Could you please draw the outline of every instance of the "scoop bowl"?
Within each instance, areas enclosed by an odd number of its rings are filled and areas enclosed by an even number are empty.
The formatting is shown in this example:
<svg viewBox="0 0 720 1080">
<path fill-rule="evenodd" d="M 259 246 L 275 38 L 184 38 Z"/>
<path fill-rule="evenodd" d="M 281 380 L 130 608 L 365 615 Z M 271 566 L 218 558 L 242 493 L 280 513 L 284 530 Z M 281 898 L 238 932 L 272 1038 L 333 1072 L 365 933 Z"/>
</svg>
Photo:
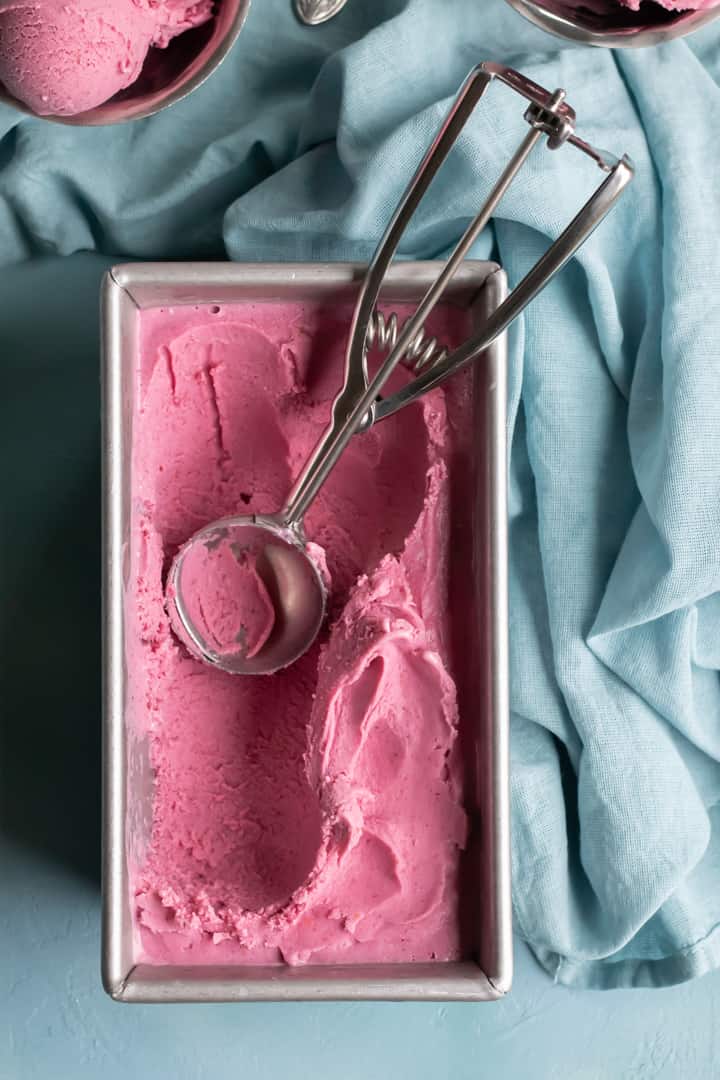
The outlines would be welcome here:
<svg viewBox="0 0 720 1080">
<path fill-rule="evenodd" d="M 201 529 L 179 550 L 171 565 L 166 588 L 166 604 L 173 630 L 192 655 L 229 674 L 242 675 L 272 674 L 292 664 L 313 644 L 323 622 L 326 604 L 326 589 L 320 569 L 308 553 L 301 536 L 278 519 L 256 515 L 223 519 Z M 239 560 L 246 553 L 252 553 L 253 566 L 265 599 L 272 607 L 272 616 L 266 637 L 259 638 L 259 648 L 245 648 L 244 633 L 228 644 L 232 647 L 219 647 L 217 639 L 208 629 L 209 622 L 201 608 L 194 604 L 194 577 L 206 601 L 210 590 L 207 577 L 196 577 L 192 572 L 192 564 L 207 552 L 218 551 L 221 545 L 231 550 Z"/>
</svg>

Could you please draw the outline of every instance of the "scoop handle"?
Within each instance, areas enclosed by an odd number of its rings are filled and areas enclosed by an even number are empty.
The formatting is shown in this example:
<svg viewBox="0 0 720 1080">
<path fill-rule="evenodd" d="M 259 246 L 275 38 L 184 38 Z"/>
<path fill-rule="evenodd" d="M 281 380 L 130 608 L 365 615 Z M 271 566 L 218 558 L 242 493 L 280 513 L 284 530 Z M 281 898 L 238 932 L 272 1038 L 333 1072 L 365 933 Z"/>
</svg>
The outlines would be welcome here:
<svg viewBox="0 0 720 1080">
<path fill-rule="evenodd" d="M 475 68 L 467 79 L 399 203 L 372 258 L 361 287 L 353 315 L 346 354 L 344 384 L 333 405 L 330 425 L 310 456 L 292 490 L 281 516 L 288 527 L 301 528 L 302 518 L 353 435 L 425 393 L 453 371 L 477 357 L 539 293 L 604 218 L 634 174 L 628 158 L 617 159 L 589 145 L 575 134 L 575 112 L 564 101 L 564 90 L 551 93 L 507 66 L 487 62 Z M 407 352 L 417 334 L 538 141 L 545 136 L 551 151 L 568 143 L 592 159 L 607 177 L 575 218 L 490 319 L 473 337 L 385 403 L 380 400 L 381 390 Z M 414 315 L 405 323 L 393 347 L 371 380 L 367 377 L 367 335 L 385 275 L 413 214 L 488 86 L 497 78 L 530 102 L 523 117 L 531 127 L 505 167 L 476 217 L 472 220 L 438 276 L 423 297 Z"/>
<path fill-rule="evenodd" d="M 345 361 L 345 382 L 333 406 L 331 421 L 327 430 L 313 451 L 295 484 L 282 511 L 282 518 L 288 527 L 300 528 L 303 517 L 353 434 L 373 422 L 375 404 L 381 390 L 403 357 L 407 342 L 393 349 L 371 381 L 368 380 L 366 347 L 367 333 L 385 275 L 412 216 L 487 86 L 494 76 L 481 66 L 473 71 L 461 89 L 437 135 L 426 152 L 393 215 L 375 251 L 362 284 L 353 315 Z"/>
<path fill-rule="evenodd" d="M 372 415 L 367 413 L 367 406 L 359 408 L 367 397 L 367 374 L 364 362 L 362 366 L 354 367 L 350 372 L 340 393 L 334 401 L 329 425 L 308 459 L 293 487 L 279 518 L 286 527 L 296 530 L 302 528 L 302 519 L 352 436 L 356 431 L 372 423 Z"/>
</svg>

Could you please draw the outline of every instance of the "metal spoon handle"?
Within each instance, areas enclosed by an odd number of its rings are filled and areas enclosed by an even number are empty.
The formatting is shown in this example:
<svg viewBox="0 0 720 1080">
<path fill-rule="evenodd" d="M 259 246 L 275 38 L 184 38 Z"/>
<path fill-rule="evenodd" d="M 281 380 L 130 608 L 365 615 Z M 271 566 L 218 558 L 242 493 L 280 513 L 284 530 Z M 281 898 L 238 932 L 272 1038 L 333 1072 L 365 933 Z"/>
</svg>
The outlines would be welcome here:
<svg viewBox="0 0 720 1080">
<path fill-rule="evenodd" d="M 305 24 L 311 26 L 319 25 L 328 21 L 341 11 L 348 0 L 293 0 L 293 6 L 298 19 Z"/>
</svg>

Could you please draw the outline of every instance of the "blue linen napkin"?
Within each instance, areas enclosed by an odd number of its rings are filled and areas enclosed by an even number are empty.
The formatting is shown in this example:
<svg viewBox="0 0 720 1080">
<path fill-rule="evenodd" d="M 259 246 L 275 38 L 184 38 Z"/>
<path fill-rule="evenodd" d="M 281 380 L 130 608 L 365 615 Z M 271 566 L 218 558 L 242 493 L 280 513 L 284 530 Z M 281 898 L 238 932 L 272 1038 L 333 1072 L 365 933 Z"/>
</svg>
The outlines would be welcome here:
<svg viewBox="0 0 720 1080">
<path fill-rule="evenodd" d="M 508 62 L 547 87 L 565 86 L 587 139 L 635 158 L 637 177 L 617 210 L 511 333 L 510 461 L 513 872 L 516 927 L 557 981 L 592 987 L 668 984 L 702 974 L 720 963 L 720 186 L 720 28 L 650 51 L 617 53 L 567 45 L 528 25 L 500 0 L 350 0 L 344 14 L 323 28 L 303 29 L 290 17 L 290 0 L 257 0 L 238 45 L 216 76 L 188 100 L 151 120 L 109 129 L 60 128 L 0 109 L 0 260 L 91 249 L 140 258 L 351 259 L 368 257 L 415 164 L 468 69 L 483 58 Z M 456 239 L 524 131 L 518 98 L 499 89 L 473 119 L 402 243 L 403 257 L 438 257 Z M 515 283 L 575 212 L 599 176 L 579 154 L 538 149 L 474 252 L 498 257 Z"/>
</svg>

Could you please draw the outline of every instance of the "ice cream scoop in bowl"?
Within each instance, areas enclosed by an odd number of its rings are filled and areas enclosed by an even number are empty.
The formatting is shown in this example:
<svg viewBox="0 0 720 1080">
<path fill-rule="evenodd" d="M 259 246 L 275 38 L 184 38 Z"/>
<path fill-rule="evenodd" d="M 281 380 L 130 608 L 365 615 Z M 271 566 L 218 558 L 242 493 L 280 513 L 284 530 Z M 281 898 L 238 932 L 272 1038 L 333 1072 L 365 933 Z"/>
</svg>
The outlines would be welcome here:
<svg viewBox="0 0 720 1080">
<path fill-rule="evenodd" d="M 59 123 L 82 126 L 107 125 L 148 116 L 180 100 L 199 86 L 219 66 L 241 31 L 251 0 L 0 0 L 0 100 L 26 113 Z"/>
<path fill-rule="evenodd" d="M 694 32 L 720 16 L 720 0 L 633 0 L 632 4 L 623 0 L 506 0 L 512 7 L 538 26 L 558 36 L 594 46 L 638 48 L 655 45 Z"/>
</svg>

